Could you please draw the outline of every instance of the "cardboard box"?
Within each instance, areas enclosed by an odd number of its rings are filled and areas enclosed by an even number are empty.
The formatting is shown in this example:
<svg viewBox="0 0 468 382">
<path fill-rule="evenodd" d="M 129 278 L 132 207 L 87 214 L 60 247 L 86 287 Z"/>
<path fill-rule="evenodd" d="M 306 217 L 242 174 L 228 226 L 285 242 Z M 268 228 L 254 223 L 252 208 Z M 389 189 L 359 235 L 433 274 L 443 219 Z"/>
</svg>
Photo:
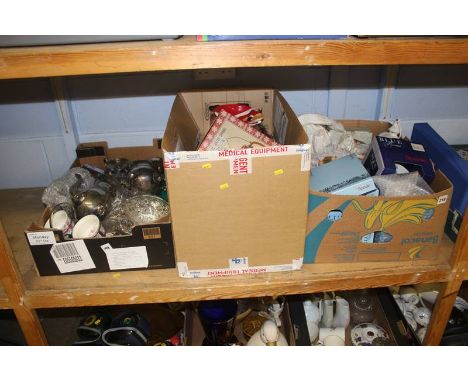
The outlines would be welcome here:
<svg viewBox="0 0 468 382">
<path fill-rule="evenodd" d="M 315 191 L 325 192 L 340 195 L 365 195 L 374 196 L 379 194 L 379 190 L 376 187 L 372 178 L 364 167 L 359 159 L 354 155 L 349 155 L 329 162 L 313 169 L 310 180 L 310 188 Z"/>
<path fill-rule="evenodd" d="M 205 338 L 205 333 L 200 319 L 196 310 L 188 308 L 184 311 L 185 317 L 184 328 L 182 337 L 183 337 L 183 346 L 202 346 Z M 296 342 L 295 331 L 292 325 L 288 303 L 285 303 L 280 317 L 282 324 L 279 328 L 279 330 L 285 337 L 290 347 L 291 346 L 296 346 Z M 249 338 L 243 332 L 242 324 L 248 317 L 258 315 L 258 312 L 253 311 L 244 318 L 235 320 L 234 334 L 241 345 L 247 345 Z"/>
<path fill-rule="evenodd" d="M 389 336 L 390 341 L 392 345 L 405 346 L 418 344 L 416 336 L 409 332 L 409 325 L 405 322 L 403 317 L 388 288 L 370 289 L 370 296 L 373 307 L 373 318 L 370 322 L 376 324 L 384 329 Z M 303 303 L 308 295 L 292 295 L 287 298 L 291 321 L 296 337 L 296 346 L 308 346 L 313 345 L 317 346 L 318 336 L 314 344 L 311 344 Z M 336 291 L 336 295 L 342 297 L 350 303 L 351 318 L 356 309 L 352 304 L 352 300 L 356 298 L 357 291 Z M 345 346 L 353 346 L 351 334 L 353 327 L 358 324 L 351 321 L 345 332 Z"/>
<path fill-rule="evenodd" d="M 254 147 L 277 146 L 278 144 L 271 138 L 232 115 L 223 110 L 222 110 L 214 121 L 210 129 L 200 145 L 197 151 L 208 151 L 216 150 L 216 151 L 232 149 L 238 149 L 250 147 Z"/>
<path fill-rule="evenodd" d="M 427 183 L 431 183 L 435 175 L 433 166 L 425 150 L 423 145 L 407 141 L 402 139 L 374 136 L 371 143 L 371 147 L 364 161 L 364 165 L 368 171 L 370 175 L 383 175 L 408 172 L 418 171 Z"/>
<path fill-rule="evenodd" d="M 256 90 L 208 91 L 179 93 L 174 102 L 162 142 L 171 212 L 178 271 L 181 277 L 213 277 L 237 274 L 292 270 L 301 268 L 303 259 L 310 169 L 310 147 L 307 136 L 296 116 L 282 96 L 277 91 L 270 89 Z M 256 109 L 262 109 L 266 126 L 274 126 L 276 140 L 281 146 L 220 151 L 195 151 L 211 126 L 209 107 L 217 104 L 246 102 Z"/>
<path fill-rule="evenodd" d="M 426 196 L 402 197 L 394 197 L 346 196 L 310 191 L 309 197 L 307 233 L 304 258 L 305 263 L 371 262 L 376 261 L 406 261 L 422 259 L 430 259 L 436 256 L 443 232 L 452 194 L 452 185 L 442 172 L 438 171 L 434 180 L 431 184 L 434 194 Z M 386 124 L 382 122 L 364 121 L 341 121 L 347 129 L 369 128 L 375 135 L 386 129 Z"/>
<path fill-rule="evenodd" d="M 169 218 L 154 224 L 139 225 L 133 228 L 131 235 L 75 240 L 65 240 L 60 230 L 44 229 L 44 224 L 50 216 L 51 210 L 47 207 L 38 221 L 31 224 L 26 231 L 25 235 L 39 274 L 43 276 L 84 273 L 117 272 L 132 270 L 174 268 L 175 264 L 171 223 Z M 73 167 L 88 164 L 104 169 L 104 158 L 110 159 L 124 157 L 131 160 L 140 160 L 161 157 L 160 141 L 155 140 L 153 146 L 137 147 L 109 148 L 106 142 L 87 143 L 78 145 L 82 156 L 74 162 Z M 114 255 L 114 261 L 132 256 L 134 261 L 125 261 L 124 268 L 110 269 L 106 254 L 101 247 L 106 244 L 110 244 L 112 248 L 120 252 Z M 58 257 L 62 252 L 64 256 L 70 253 L 74 256 L 66 256 L 67 260 L 54 259 L 50 249 L 57 244 L 59 248 Z M 56 264 L 58 260 L 60 267 Z"/>
</svg>

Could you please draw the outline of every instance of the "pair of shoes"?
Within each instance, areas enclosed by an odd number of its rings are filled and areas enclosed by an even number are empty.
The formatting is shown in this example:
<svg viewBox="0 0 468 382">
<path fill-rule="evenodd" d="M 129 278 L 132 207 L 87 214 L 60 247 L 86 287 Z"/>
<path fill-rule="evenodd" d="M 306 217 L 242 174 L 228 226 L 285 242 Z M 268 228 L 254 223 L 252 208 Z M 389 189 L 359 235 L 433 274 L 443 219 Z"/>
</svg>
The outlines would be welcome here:
<svg viewBox="0 0 468 382">
<path fill-rule="evenodd" d="M 77 330 L 80 340 L 75 342 L 74 345 L 79 346 L 87 345 L 90 346 L 100 346 L 105 345 L 112 346 L 116 345 L 127 346 L 142 346 L 147 345 L 150 334 L 150 324 L 147 319 L 137 312 L 130 310 L 126 310 L 119 313 L 113 318 L 107 313 L 93 313 L 83 318 Z"/>
</svg>

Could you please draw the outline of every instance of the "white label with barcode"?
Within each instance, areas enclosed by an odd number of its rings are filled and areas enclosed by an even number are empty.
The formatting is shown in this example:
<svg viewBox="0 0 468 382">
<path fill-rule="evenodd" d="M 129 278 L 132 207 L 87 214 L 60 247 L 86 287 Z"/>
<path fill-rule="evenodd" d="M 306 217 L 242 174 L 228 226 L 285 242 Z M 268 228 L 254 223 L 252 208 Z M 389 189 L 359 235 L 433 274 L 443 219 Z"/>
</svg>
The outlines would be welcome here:
<svg viewBox="0 0 468 382">
<path fill-rule="evenodd" d="M 61 273 L 66 273 L 95 268 L 96 267 L 86 246 L 83 240 L 76 240 L 74 241 L 54 244 L 50 251 L 52 257 Z"/>
</svg>

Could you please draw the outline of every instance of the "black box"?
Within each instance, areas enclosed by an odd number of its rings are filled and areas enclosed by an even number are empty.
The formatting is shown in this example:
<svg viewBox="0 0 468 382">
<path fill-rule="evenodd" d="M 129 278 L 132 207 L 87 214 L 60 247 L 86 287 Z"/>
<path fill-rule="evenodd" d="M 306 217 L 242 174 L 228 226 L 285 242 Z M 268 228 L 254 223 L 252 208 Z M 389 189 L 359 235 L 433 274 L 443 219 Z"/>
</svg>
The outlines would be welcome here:
<svg viewBox="0 0 468 382">
<path fill-rule="evenodd" d="M 162 220 L 153 224 L 140 225 L 133 228 L 131 235 L 93 238 L 81 240 L 65 240 L 62 231 L 43 228 L 45 223 L 50 216 L 50 208 L 46 208 L 38 222 L 34 222 L 27 228 L 25 235 L 39 274 L 43 276 L 108 272 L 118 272 L 132 270 L 174 268 L 175 262 L 172 229 L 170 218 Z M 111 159 L 120 157 L 124 157 L 131 160 L 140 160 L 163 156 L 160 147 L 160 141 L 155 140 L 153 146 L 114 148 L 108 148 L 107 143 L 103 142 L 80 144 L 77 149 L 78 159 L 74 162 L 73 166 L 91 165 L 103 169 L 105 158 Z M 138 248 L 138 254 L 147 255 L 147 266 L 142 266 L 137 261 L 133 267 L 131 262 L 123 268 L 110 269 L 106 254 L 101 246 L 108 244 L 115 250 L 135 252 Z M 61 272 L 50 251 L 55 243 L 60 244 L 60 251 L 56 251 L 55 258 L 67 270 Z M 88 265 L 87 269 L 69 271 L 74 262 Z M 70 250 L 73 256 L 66 256 L 66 260 L 60 259 L 61 253 L 70 255 Z M 82 249 L 81 253 L 76 249 Z M 93 262 L 94 267 L 90 267 Z"/>
</svg>

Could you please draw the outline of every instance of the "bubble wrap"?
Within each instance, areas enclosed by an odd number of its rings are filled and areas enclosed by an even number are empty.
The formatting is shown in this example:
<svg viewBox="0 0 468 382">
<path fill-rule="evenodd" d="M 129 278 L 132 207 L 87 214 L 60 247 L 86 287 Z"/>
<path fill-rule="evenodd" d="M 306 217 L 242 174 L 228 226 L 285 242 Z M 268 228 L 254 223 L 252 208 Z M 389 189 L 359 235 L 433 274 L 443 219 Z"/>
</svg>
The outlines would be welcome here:
<svg viewBox="0 0 468 382">
<path fill-rule="evenodd" d="M 398 197 L 399 196 L 411 196 L 432 194 L 434 192 L 417 171 L 404 174 L 393 174 L 376 176 L 372 177 L 376 186 L 380 191 L 380 196 Z"/>
<path fill-rule="evenodd" d="M 67 171 L 67 173 L 61 177 L 53 181 L 44 191 L 42 197 L 42 201 L 46 206 L 52 207 L 58 204 L 63 203 L 72 203 L 69 191 L 71 186 L 77 182 L 77 178 L 74 174 L 79 174 L 83 179 L 83 187 L 88 188 L 92 186 L 94 182 L 94 179 L 89 172 L 85 169 L 78 167 L 74 167 Z"/>
</svg>

